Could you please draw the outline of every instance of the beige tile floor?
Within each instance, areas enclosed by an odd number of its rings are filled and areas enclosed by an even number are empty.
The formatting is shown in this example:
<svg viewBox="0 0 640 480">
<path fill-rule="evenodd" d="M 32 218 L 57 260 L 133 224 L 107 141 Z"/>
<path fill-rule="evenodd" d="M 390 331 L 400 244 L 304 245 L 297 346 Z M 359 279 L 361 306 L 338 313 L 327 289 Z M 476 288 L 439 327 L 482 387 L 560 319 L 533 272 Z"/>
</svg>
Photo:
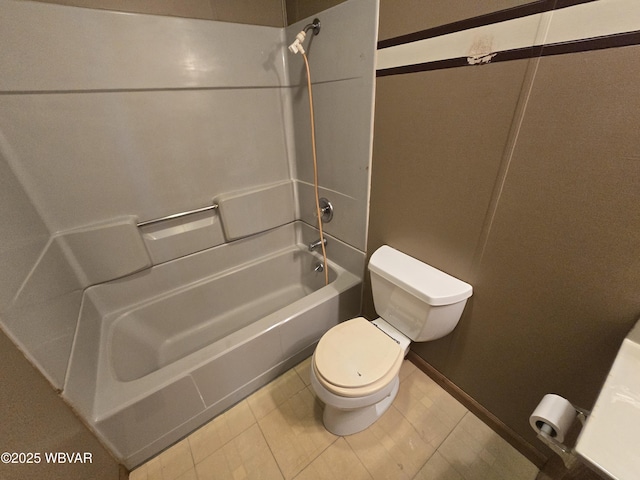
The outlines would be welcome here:
<svg viewBox="0 0 640 480">
<path fill-rule="evenodd" d="M 538 474 L 537 468 L 410 362 L 405 361 L 402 368 L 399 394 L 390 408 L 375 424 L 363 432 L 346 437 L 338 437 L 326 431 L 322 424 L 322 407 L 309 385 L 309 358 L 131 473 L 130 480 L 297 479 L 336 479 L 497 480 L 534 480 Z"/>
</svg>

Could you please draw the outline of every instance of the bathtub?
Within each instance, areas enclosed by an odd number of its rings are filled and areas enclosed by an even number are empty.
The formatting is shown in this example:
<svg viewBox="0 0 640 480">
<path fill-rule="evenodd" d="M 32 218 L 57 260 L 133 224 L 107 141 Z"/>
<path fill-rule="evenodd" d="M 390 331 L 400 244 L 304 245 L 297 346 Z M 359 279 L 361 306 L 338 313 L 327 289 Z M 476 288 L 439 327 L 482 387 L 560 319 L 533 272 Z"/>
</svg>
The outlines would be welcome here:
<svg viewBox="0 0 640 480">
<path fill-rule="evenodd" d="M 308 252 L 306 245 L 317 238 L 315 230 L 300 221 L 270 231 L 219 246 L 165 263 L 128 277 L 89 288 L 85 291 L 63 392 L 64 396 L 126 467 L 133 468 L 222 412 L 311 354 L 321 335 L 339 322 L 359 314 L 365 254 L 330 237 L 327 250 L 330 284 L 324 286 L 324 273 L 315 270 L 322 261 L 320 254 Z"/>
</svg>

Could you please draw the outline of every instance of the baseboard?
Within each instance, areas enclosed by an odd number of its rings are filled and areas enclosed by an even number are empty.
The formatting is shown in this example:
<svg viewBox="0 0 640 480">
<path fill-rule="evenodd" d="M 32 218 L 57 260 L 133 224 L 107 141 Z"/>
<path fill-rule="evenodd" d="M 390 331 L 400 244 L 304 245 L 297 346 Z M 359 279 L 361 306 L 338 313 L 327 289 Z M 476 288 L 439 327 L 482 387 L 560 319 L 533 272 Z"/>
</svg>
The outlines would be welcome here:
<svg viewBox="0 0 640 480">
<path fill-rule="evenodd" d="M 544 468 L 549 459 L 532 446 L 489 411 L 433 367 L 415 352 L 410 351 L 407 357 L 414 365 L 426 374 L 470 411 L 479 418 L 493 430 L 540 469 Z"/>
</svg>

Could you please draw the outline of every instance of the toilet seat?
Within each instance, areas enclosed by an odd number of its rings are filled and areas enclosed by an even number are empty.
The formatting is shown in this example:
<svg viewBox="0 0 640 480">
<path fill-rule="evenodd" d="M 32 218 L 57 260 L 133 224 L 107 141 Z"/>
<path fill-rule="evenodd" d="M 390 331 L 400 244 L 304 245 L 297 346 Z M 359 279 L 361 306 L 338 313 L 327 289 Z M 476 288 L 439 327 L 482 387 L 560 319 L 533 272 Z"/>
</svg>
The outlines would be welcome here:
<svg viewBox="0 0 640 480">
<path fill-rule="evenodd" d="M 359 397 L 371 395 L 388 386 L 399 371 L 404 357 L 404 349 L 393 339 L 363 317 L 358 317 L 334 326 L 322 337 L 317 346 L 313 358 L 313 366 L 319 382 L 332 393 L 345 397 Z"/>
</svg>

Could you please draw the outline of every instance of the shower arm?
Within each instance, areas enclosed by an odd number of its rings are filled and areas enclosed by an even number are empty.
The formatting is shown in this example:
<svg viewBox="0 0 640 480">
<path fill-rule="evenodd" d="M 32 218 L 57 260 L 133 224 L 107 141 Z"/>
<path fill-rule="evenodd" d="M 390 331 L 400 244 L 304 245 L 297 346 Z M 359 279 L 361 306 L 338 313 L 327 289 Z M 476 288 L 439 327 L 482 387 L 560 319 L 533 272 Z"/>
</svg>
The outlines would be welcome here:
<svg viewBox="0 0 640 480">
<path fill-rule="evenodd" d="M 305 26 L 303 30 L 305 34 L 309 31 L 307 30 L 313 29 L 313 31 L 314 35 L 318 35 L 320 31 L 321 26 L 320 21 L 318 18 L 314 18 L 313 22 Z"/>
</svg>

